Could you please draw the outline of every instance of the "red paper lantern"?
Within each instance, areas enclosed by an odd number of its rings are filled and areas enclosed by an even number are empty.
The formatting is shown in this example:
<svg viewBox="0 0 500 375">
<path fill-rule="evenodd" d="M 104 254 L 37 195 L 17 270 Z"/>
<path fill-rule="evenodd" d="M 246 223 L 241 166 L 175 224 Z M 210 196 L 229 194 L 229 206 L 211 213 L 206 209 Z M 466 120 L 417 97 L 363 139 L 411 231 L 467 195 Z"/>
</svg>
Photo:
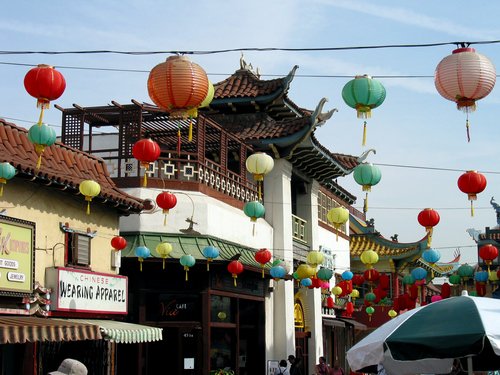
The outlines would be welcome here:
<svg viewBox="0 0 500 375">
<path fill-rule="evenodd" d="M 496 73 L 495 68 L 491 61 L 486 57 L 476 52 L 474 48 L 458 48 L 453 51 L 452 54 L 444 58 L 438 65 L 435 72 L 435 85 L 438 92 L 445 98 L 456 103 L 459 110 L 464 110 L 467 114 L 466 126 L 468 142 L 470 140 L 469 132 L 468 113 L 476 110 L 476 101 L 485 97 L 492 91 L 496 81 Z"/>
<path fill-rule="evenodd" d="M 477 199 L 477 194 L 482 192 L 486 188 L 487 182 L 485 176 L 480 173 L 476 171 L 470 170 L 460 176 L 457 183 L 460 190 L 465 193 L 468 194 L 468 198 L 471 203 L 471 216 L 475 216 L 474 215 L 473 201 Z"/>
<path fill-rule="evenodd" d="M 369 282 L 374 282 L 378 280 L 380 276 L 380 274 L 377 270 L 373 269 L 369 269 L 365 271 L 363 275 L 365 280 Z"/>
<path fill-rule="evenodd" d="M 418 215 L 417 219 L 420 225 L 422 225 L 427 230 L 428 234 L 428 247 L 430 247 L 432 239 L 433 227 L 437 225 L 440 221 L 440 217 L 438 212 L 431 208 L 426 208 L 421 211 Z"/>
<path fill-rule="evenodd" d="M 443 283 L 443 284 L 441 288 L 441 294 L 440 294 L 443 299 L 448 298 L 450 297 L 451 293 L 451 288 L 449 283 Z"/>
<path fill-rule="evenodd" d="M 147 185 L 147 172 L 149 169 L 149 163 L 155 162 L 159 158 L 161 150 L 159 145 L 154 141 L 148 138 L 139 140 L 135 143 L 132 149 L 132 153 L 135 159 L 139 160 L 140 164 L 145 170 L 144 175 L 143 186 L 146 187 Z"/>
<path fill-rule="evenodd" d="M 359 274 L 355 274 L 352 279 L 352 283 L 357 286 L 361 286 L 364 282 L 365 281 L 363 276 Z"/>
<path fill-rule="evenodd" d="M 169 210 L 175 207 L 177 203 L 177 199 L 175 195 L 172 193 L 164 191 L 157 195 L 156 200 L 157 205 L 162 209 L 165 216 L 164 217 L 164 225 L 166 225 L 166 217 L 169 212 Z"/>
<path fill-rule="evenodd" d="M 228 264 L 227 269 L 231 274 L 234 280 L 234 286 L 236 286 L 236 280 L 239 274 L 243 272 L 244 268 L 243 264 L 239 261 L 237 260 L 233 260 Z"/>
<path fill-rule="evenodd" d="M 327 308 L 329 309 L 333 309 L 334 307 L 334 300 L 330 295 L 329 298 L 328 296 L 326 300 Z"/>
<path fill-rule="evenodd" d="M 44 109 L 48 109 L 49 107 L 50 101 L 58 99 L 63 93 L 66 87 L 66 83 L 62 74 L 51 66 L 44 64 L 40 64 L 36 67 L 31 69 L 26 75 L 24 79 L 24 85 L 26 90 L 29 94 L 37 99 L 37 107 Z"/>
<path fill-rule="evenodd" d="M 479 254 L 480 258 L 484 260 L 488 268 L 488 273 L 490 270 L 490 264 L 491 266 L 493 260 L 495 260 L 498 256 L 498 248 L 493 245 L 489 244 L 488 244 L 481 246 L 479 250 Z"/>
<path fill-rule="evenodd" d="M 111 246 L 117 251 L 123 250 L 127 246 L 127 242 L 125 238 L 120 236 L 116 236 L 111 239 Z"/>
<path fill-rule="evenodd" d="M 347 317 L 352 317 L 352 315 L 354 311 L 354 306 L 352 302 L 350 301 L 349 300 L 346 304 L 345 315 Z"/>
<path fill-rule="evenodd" d="M 261 265 L 262 273 L 262 278 L 264 278 L 264 268 L 265 264 L 269 262 L 272 256 L 271 252 L 267 249 L 264 248 L 257 251 L 254 256 L 255 260 Z"/>
</svg>

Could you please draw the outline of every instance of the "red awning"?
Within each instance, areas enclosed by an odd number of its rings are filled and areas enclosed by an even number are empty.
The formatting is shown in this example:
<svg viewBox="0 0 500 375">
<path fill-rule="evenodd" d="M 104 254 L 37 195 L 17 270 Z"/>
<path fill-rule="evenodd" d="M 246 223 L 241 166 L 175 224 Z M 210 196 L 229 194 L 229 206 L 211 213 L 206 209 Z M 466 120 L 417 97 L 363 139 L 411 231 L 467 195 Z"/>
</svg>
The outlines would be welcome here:
<svg viewBox="0 0 500 375">
<path fill-rule="evenodd" d="M 69 341 L 92 340 L 102 340 L 99 326 L 95 325 L 45 318 L 41 318 L 29 316 L 0 316 L 0 344 L 33 342 L 38 341 Z"/>
</svg>

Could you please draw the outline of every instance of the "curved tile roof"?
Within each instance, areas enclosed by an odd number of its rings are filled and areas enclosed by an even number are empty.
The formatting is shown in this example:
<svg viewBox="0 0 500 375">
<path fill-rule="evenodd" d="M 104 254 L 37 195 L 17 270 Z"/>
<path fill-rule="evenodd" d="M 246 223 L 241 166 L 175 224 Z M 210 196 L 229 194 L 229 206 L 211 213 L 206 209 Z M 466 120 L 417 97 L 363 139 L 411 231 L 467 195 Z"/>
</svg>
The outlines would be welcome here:
<svg viewBox="0 0 500 375">
<path fill-rule="evenodd" d="M 83 180 L 92 179 L 98 182 L 102 188 L 98 197 L 94 198 L 95 203 L 102 203 L 121 211 L 123 215 L 133 212 L 140 212 L 143 208 L 143 201 L 128 194 L 118 189 L 110 177 L 103 159 L 75 149 L 58 142 L 51 146 L 46 148 L 44 152 L 41 167 L 36 169 L 38 156 L 35 152 L 34 146 L 28 139 L 27 130 L 0 118 L 0 162 L 10 162 L 18 171 L 17 177 L 23 177 L 49 186 L 53 186 L 72 195 L 79 194 L 79 185 Z"/>
</svg>

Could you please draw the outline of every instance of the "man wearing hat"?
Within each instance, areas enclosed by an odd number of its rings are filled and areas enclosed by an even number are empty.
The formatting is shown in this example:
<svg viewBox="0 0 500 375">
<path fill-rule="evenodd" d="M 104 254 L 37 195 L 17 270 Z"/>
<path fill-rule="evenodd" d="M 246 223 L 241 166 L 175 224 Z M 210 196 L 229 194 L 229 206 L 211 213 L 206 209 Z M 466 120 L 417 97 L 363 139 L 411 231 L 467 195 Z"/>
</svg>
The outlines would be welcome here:
<svg viewBox="0 0 500 375">
<path fill-rule="evenodd" d="M 66 358 L 68 359 L 64 359 L 57 370 L 58 371 L 49 372 L 48 375 L 88 375 L 88 370 L 84 364 L 74 359 Z"/>
</svg>

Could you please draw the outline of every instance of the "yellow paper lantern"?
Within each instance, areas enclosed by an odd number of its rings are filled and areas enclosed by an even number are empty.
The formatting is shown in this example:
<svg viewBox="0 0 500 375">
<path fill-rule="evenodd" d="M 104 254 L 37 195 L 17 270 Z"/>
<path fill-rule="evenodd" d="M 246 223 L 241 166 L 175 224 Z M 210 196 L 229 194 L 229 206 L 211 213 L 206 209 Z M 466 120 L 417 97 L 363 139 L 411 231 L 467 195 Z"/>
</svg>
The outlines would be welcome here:
<svg viewBox="0 0 500 375">
<path fill-rule="evenodd" d="M 342 206 L 341 206 L 330 209 L 327 214 L 327 219 L 334 227 L 337 231 L 348 221 L 349 217 L 349 211 L 345 208 Z M 338 240 L 338 232 L 336 235 L 336 239 Z"/>
<path fill-rule="evenodd" d="M 298 278 L 301 279 L 309 278 L 315 275 L 316 271 L 316 269 L 308 264 L 301 264 L 297 267 L 296 271 Z"/>
<path fill-rule="evenodd" d="M 360 257 L 361 262 L 369 269 L 373 268 L 373 265 L 377 263 L 379 259 L 378 255 L 375 251 L 371 250 L 364 250 Z"/>
<path fill-rule="evenodd" d="M 390 309 L 388 312 L 388 315 L 391 319 L 397 316 L 398 314 L 394 309 Z"/>
<path fill-rule="evenodd" d="M 165 269 L 165 260 L 168 256 L 173 250 L 173 248 L 171 244 L 166 242 L 162 242 L 158 244 L 156 248 L 157 253 L 163 258 L 163 269 Z"/>
<path fill-rule="evenodd" d="M 331 289 L 332 295 L 333 293 L 336 297 L 337 296 L 341 295 L 343 291 L 341 287 L 337 286 L 336 286 Z"/>
<path fill-rule="evenodd" d="M 350 294 L 351 299 L 355 301 L 355 299 L 359 298 L 360 292 L 359 294 L 359 290 L 355 289 L 354 288 Z"/>
<path fill-rule="evenodd" d="M 94 197 L 98 196 L 101 190 L 100 186 L 96 181 L 92 180 L 85 180 L 80 183 L 79 188 L 80 193 L 85 196 L 85 200 L 88 202 L 87 204 L 87 208 L 86 212 L 88 216 L 90 213 L 90 203 Z"/>
<path fill-rule="evenodd" d="M 266 153 L 262 152 L 258 152 L 249 156 L 246 160 L 246 168 L 249 172 L 253 174 L 254 179 L 258 182 L 258 196 L 259 202 L 261 199 L 261 189 L 262 183 L 264 176 L 272 170 L 274 166 L 274 159 Z"/>
<path fill-rule="evenodd" d="M 310 251 L 307 256 L 307 263 L 312 266 L 315 267 L 323 263 L 324 259 L 324 255 L 322 252 L 318 251 Z"/>
</svg>

